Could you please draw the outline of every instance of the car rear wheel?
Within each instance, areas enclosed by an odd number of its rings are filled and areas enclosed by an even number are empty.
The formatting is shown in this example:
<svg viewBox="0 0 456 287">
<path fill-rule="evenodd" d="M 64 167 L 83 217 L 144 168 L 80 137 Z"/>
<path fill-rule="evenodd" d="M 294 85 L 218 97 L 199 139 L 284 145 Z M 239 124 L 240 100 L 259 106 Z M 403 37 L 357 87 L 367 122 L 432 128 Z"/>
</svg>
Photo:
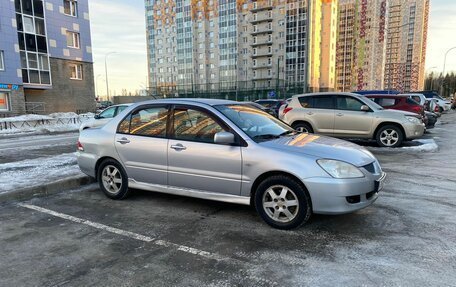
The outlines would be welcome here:
<svg viewBox="0 0 456 287">
<path fill-rule="evenodd" d="M 313 133 L 313 129 L 312 128 L 309 124 L 305 123 L 297 123 L 292 125 L 293 129 L 294 129 L 299 132 L 309 133 Z"/>
<path fill-rule="evenodd" d="M 121 199 L 125 198 L 129 195 L 130 191 L 128 187 L 128 179 L 126 173 L 121 165 L 117 161 L 110 159 L 103 161 L 98 170 L 97 180 L 98 180 L 100 188 L 104 193 L 108 197 L 112 199 Z"/>
<path fill-rule="evenodd" d="M 403 141 L 404 137 L 403 133 L 401 129 L 395 126 L 391 125 L 386 125 L 378 130 L 376 137 L 377 144 L 382 147 L 397 147 L 401 145 Z"/>
<path fill-rule="evenodd" d="M 308 221 L 312 213 L 310 197 L 304 187 L 293 179 L 287 176 L 278 175 L 266 179 L 258 186 L 254 200 L 256 209 L 259 214 L 266 223 L 275 228 L 288 230 L 289 229 L 297 228 Z"/>
</svg>

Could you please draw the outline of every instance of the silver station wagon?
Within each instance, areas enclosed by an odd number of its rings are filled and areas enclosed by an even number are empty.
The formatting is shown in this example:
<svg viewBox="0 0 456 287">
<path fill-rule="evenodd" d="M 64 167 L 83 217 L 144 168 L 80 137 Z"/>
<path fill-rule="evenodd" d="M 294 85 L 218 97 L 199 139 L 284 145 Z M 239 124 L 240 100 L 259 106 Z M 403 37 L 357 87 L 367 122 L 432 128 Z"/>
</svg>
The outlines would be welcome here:
<svg viewBox="0 0 456 287">
<path fill-rule="evenodd" d="M 274 117 L 254 107 L 234 101 L 202 99 L 170 99 L 143 102 L 130 106 L 101 128 L 83 130 L 78 141 L 78 163 L 83 172 L 97 179 L 101 190 L 111 199 L 124 199 L 132 188 L 254 206 L 264 221 L 275 228 L 286 229 L 295 228 L 308 221 L 312 213 L 325 214 L 339 214 L 351 212 L 367 207 L 375 201 L 382 187 L 385 176 L 377 160 L 369 151 L 355 144 L 334 138 L 298 132 Z"/>
</svg>

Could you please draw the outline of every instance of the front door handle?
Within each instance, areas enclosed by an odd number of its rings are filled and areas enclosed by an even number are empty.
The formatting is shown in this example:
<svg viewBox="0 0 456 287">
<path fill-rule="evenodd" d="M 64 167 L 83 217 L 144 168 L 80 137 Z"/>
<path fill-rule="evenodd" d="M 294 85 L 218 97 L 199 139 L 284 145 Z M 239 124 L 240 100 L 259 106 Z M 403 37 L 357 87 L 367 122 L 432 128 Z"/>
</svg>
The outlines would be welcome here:
<svg viewBox="0 0 456 287">
<path fill-rule="evenodd" d="M 130 139 L 129 141 L 128 139 L 124 137 L 118 140 L 116 141 L 121 144 L 125 144 L 130 143 Z"/>
<path fill-rule="evenodd" d="M 336 115 L 340 117 L 345 115 L 342 113 L 337 113 Z"/>
<path fill-rule="evenodd" d="M 313 115 L 313 112 L 307 112 L 308 115 Z"/>
<path fill-rule="evenodd" d="M 171 148 L 177 151 L 186 150 L 186 147 L 181 144 L 177 144 L 175 145 L 171 145 L 170 149 Z"/>
</svg>

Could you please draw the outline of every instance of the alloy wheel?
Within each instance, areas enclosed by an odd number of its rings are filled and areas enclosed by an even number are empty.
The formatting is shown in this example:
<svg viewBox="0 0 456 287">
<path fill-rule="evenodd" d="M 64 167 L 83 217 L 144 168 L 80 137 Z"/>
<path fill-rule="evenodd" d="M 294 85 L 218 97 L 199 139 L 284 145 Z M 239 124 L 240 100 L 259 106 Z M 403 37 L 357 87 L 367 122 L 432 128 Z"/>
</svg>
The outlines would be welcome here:
<svg viewBox="0 0 456 287">
<path fill-rule="evenodd" d="M 281 185 L 275 185 L 266 190 L 263 196 L 262 202 L 263 208 L 268 216 L 275 221 L 286 223 L 291 222 L 297 215 L 299 211 L 299 203 L 298 199 L 296 195 L 292 190 L 285 186 Z"/>
<path fill-rule="evenodd" d="M 116 194 L 121 190 L 122 184 L 122 176 L 120 171 L 115 166 L 111 165 L 108 165 L 103 168 L 102 175 L 102 181 L 104 188 L 105 186 L 106 191 L 112 194 Z"/>
<path fill-rule="evenodd" d="M 393 129 L 385 129 L 380 135 L 380 140 L 384 146 L 393 146 L 398 142 L 399 138 L 399 134 Z"/>
</svg>

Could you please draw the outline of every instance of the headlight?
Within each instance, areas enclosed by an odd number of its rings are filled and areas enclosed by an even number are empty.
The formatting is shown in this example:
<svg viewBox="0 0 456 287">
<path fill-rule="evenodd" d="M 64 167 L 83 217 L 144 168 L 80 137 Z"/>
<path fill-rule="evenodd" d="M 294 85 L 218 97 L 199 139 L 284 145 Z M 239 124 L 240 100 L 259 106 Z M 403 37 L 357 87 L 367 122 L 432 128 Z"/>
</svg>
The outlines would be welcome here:
<svg viewBox="0 0 456 287">
<path fill-rule="evenodd" d="M 421 124 L 421 120 L 419 118 L 412 116 L 405 116 L 406 119 L 412 123 L 417 124 Z"/>
<path fill-rule="evenodd" d="M 341 178 L 339 179 L 348 178 L 357 178 L 364 177 L 364 174 L 356 167 L 348 163 L 342 161 L 327 159 L 319 159 L 321 160 L 317 160 L 317 162 L 320 166 L 324 170 L 330 175 L 335 178 Z"/>
</svg>

